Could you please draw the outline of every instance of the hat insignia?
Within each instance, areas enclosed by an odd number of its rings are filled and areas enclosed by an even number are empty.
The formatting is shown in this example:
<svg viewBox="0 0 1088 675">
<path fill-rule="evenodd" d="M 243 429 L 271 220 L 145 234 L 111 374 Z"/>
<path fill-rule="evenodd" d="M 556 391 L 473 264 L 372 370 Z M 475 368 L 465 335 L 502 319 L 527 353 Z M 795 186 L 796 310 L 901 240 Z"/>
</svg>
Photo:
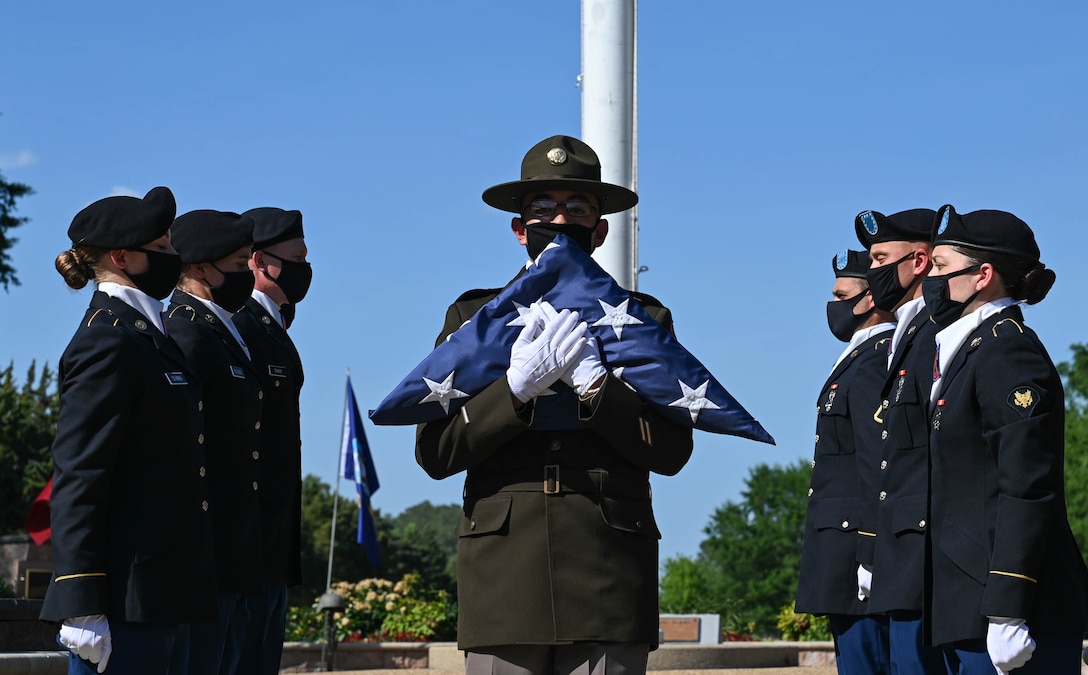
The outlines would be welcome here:
<svg viewBox="0 0 1088 675">
<path fill-rule="evenodd" d="M 872 211 L 866 211 L 860 215 L 860 217 L 867 233 L 871 235 L 877 234 L 878 230 L 878 223 L 873 215 Z"/>
<path fill-rule="evenodd" d="M 835 264 L 837 270 L 842 270 L 846 269 L 848 261 L 848 253 L 846 249 L 842 249 L 844 250 L 839 251 L 836 257 Z"/>
<path fill-rule="evenodd" d="M 942 235 L 947 228 L 949 223 L 949 211 L 951 210 L 946 208 L 942 211 L 941 218 L 937 231 L 937 235 Z"/>
<path fill-rule="evenodd" d="M 546 156 L 550 164 L 557 166 L 564 164 L 567 160 L 568 156 L 565 150 L 557 147 L 549 150 Z"/>
</svg>

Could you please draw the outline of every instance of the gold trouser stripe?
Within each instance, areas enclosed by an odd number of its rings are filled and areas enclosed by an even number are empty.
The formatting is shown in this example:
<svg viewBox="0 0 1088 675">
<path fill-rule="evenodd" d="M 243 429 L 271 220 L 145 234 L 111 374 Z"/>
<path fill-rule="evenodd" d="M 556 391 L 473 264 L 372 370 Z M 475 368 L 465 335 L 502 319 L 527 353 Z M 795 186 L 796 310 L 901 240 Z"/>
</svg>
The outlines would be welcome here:
<svg viewBox="0 0 1088 675">
<path fill-rule="evenodd" d="M 876 533 L 874 533 L 858 530 L 858 534 L 862 536 L 873 537 L 877 537 Z"/>
<path fill-rule="evenodd" d="M 103 577 L 108 576 L 103 572 L 96 572 L 92 573 L 85 573 L 66 575 L 59 576 L 54 579 L 54 582 L 59 582 L 65 580 L 88 577 Z"/>
<path fill-rule="evenodd" d="M 992 570 L 991 569 L 990 574 L 1000 575 L 1029 581 L 1033 583 L 1038 583 L 1037 580 L 1028 576 L 1016 573 L 1000 571 Z"/>
</svg>

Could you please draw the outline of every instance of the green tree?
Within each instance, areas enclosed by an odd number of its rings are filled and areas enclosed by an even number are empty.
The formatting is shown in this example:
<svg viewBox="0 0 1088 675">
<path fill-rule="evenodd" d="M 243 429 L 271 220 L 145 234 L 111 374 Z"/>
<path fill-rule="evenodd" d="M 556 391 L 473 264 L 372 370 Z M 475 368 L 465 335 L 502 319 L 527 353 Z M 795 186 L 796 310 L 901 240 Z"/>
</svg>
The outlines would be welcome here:
<svg viewBox="0 0 1088 675">
<path fill-rule="evenodd" d="M 792 602 L 796 592 L 810 472 L 808 463 L 799 461 L 786 467 L 762 464 L 751 468 L 740 503 L 728 502 L 713 513 L 697 560 L 673 559 L 666 561 L 661 596 L 671 607 L 686 611 L 710 611 L 722 615 L 724 629 L 739 633 L 749 632 L 763 636 L 776 635 L 778 615 L 782 607 Z"/>
<path fill-rule="evenodd" d="M 1072 356 L 1070 361 L 1060 363 L 1056 366 L 1064 381 L 1066 402 L 1065 431 L 1065 481 L 1069 522 L 1084 554 L 1088 543 L 1088 490 L 1084 489 L 1088 482 L 1088 344 L 1075 344 L 1071 346 Z"/>
<path fill-rule="evenodd" d="M 36 364 L 32 361 L 21 387 L 15 382 L 13 363 L 0 373 L 0 466 L 4 467 L 0 474 L 0 493 L 6 496 L 0 502 L 0 533 L 25 533 L 25 524 L 30 504 L 51 477 L 53 470 L 50 448 L 56 431 L 59 402 L 55 373 L 46 364 L 38 375 Z"/>
<path fill-rule="evenodd" d="M 20 285 L 8 252 L 18 240 L 9 235 L 9 231 L 26 222 L 28 218 L 13 215 L 16 210 L 16 199 L 33 194 L 33 189 L 24 184 L 6 181 L 0 173 L 0 282 L 7 291 L 9 284 Z"/>
</svg>

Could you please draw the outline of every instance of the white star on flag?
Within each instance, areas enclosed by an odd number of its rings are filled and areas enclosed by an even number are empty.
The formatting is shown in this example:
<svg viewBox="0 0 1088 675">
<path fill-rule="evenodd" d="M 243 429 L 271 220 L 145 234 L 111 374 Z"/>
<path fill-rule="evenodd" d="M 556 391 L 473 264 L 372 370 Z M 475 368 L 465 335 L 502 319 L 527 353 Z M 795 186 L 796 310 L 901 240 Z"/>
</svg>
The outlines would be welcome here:
<svg viewBox="0 0 1088 675">
<path fill-rule="evenodd" d="M 519 326 L 523 327 L 527 324 L 528 316 L 533 313 L 533 309 L 514 301 L 513 304 L 518 316 L 504 325 L 511 327 L 515 327 Z M 542 297 L 536 302 L 545 305 L 554 313 L 555 313 L 550 304 L 543 301 Z"/>
<path fill-rule="evenodd" d="M 682 407 L 687 409 L 691 417 L 693 424 L 697 421 L 700 411 L 706 409 L 721 409 L 718 405 L 709 400 L 706 396 L 709 380 L 705 381 L 698 387 L 693 389 L 681 380 L 678 380 L 683 396 L 669 404 L 670 407 Z"/>
<path fill-rule="evenodd" d="M 449 375 L 440 383 L 429 379 L 425 377 L 422 378 L 430 390 L 430 393 L 419 402 L 420 406 L 425 403 L 435 401 L 439 402 L 445 412 L 448 413 L 450 402 L 452 399 L 463 398 L 468 398 L 469 394 L 453 388 L 453 380 L 456 371 L 451 371 Z"/>
<path fill-rule="evenodd" d="M 613 306 L 601 299 L 597 300 L 606 314 L 600 319 L 591 325 L 595 327 L 602 326 L 611 326 L 616 334 L 617 339 L 622 339 L 622 330 L 624 325 L 636 325 L 644 323 L 641 320 L 629 314 L 627 310 L 630 298 L 626 298 L 616 306 Z"/>
</svg>

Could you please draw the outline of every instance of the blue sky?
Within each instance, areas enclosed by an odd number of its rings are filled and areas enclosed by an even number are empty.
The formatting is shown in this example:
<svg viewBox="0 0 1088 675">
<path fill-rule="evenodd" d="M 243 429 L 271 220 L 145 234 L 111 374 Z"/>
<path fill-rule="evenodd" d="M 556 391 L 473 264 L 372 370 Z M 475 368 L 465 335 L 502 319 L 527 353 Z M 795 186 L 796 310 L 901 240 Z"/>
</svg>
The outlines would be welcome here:
<svg viewBox="0 0 1088 675">
<path fill-rule="evenodd" d="M 350 367 L 360 405 L 372 408 L 430 351 L 448 304 L 467 288 L 502 286 L 526 259 L 509 230 L 509 216 L 482 204 L 482 189 L 517 177 L 524 150 L 554 133 L 580 135 L 580 5 L 575 0 L 426 2 L 59 3 L 46 0 L 5 6 L 0 57 L 0 172 L 37 190 L 18 207 L 31 221 L 13 232 L 20 240 L 11 253 L 22 284 L 1 295 L 0 362 L 22 373 L 32 360 L 56 364 L 89 300 L 90 291 L 70 292 L 52 266 L 73 215 L 89 202 L 114 193 L 141 194 L 159 184 L 173 189 L 181 212 L 201 208 L 239 211 L 268 205 L 303 211 L 315 277 L 292 331 L 308 372 L 302 396 L 304 471 L 334 483 L 346 372 Z M 648 266 L 639 287 L 673 308 L 679 338 L 776 437 L 778 447 L 698 432 L 691 463 L 677 477 L 653 479 L 663 558 L 696 552 L 713 508 L 738 498 L 751 465 L 811 458 L 815 397 L 841 347 L 827 331 L 824 309 L 833 281 L 829 261 L 840 248 L 858 246 L 851 225 L 856 212 L 954 205 L 960 213 L 987 207 L 1012 211 L 1031 224 L 1057 283 L 1047 300 L 1025 312 L 1057 362 L 1069 358 L 1069 344 L 1088 341 L 1082 289 L 1088 288 L 1083 198 L 1088 184 L 1088 58 L 1082 46 L 1088 6 L 1081 2 L 735 3 L 643 2 L 639 9 L 640 264 Z M 432 481 L 413 462 L 413 429 L 366 426 L 382 485 L 374 504 L 391 515 L 425 499 L 438 503 L 460 502 L 461 480 Z"/>
</svg>

